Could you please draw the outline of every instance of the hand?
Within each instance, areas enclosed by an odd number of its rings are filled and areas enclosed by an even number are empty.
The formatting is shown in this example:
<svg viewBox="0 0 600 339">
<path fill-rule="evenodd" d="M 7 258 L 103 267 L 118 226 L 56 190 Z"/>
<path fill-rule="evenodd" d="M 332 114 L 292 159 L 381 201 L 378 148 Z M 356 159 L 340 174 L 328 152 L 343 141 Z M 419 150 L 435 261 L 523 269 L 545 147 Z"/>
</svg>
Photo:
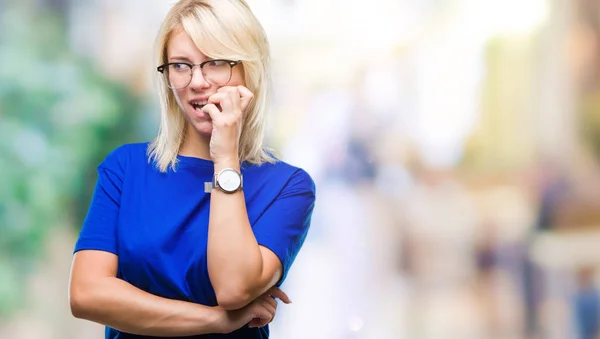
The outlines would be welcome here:
<svg viewBox="0 0 600 339">
<path fill-rule="evenodd" d="M 276 297 L 285 303 L 290 305 L 291 301 L 287 295 L 282 290 L 277 287 L 273 287 L 262 295 L 258 299 L 266 298 L 269 303 L 274 302 Z M 270 323 L 274 320 L 276 308 L 277 308 L 277 304 L 275 301 L 275 309 L 273 310 L 273 314 L 271 318 L 267 320 L 262 318 L 255 318 L 249 323 L 249 327 L 262 327 Z"/>
<path fill-rule="evenodd" d="M 251 327 L 261 327 L 270 323 L 274 318 L 276 312 L 277 304 L 276 298 L 278 298 L 288 305 L 291 302 L 287 295 L 277 287 L 273 287 L 248 305 L 241 309 L 233 311 L 224 311 L 224 324 L 220 327 L 223 329 L 223 333 L 230 333 L 238 329 L 247 324 Z"/>
<path fill-rule="evenodd" d="M 208 98 L 208 104 L 201 109 L 211 117 L 213 126 L 210 144 L 210 155 L 214 163 L 232 161 L 239 162 L 239 141 L 242 128 L 243 114 L 249 105 L 253 98 L 252 92 L 244 86 L 226 86 L 219 88 L 217 92 Z"/>
</svg>

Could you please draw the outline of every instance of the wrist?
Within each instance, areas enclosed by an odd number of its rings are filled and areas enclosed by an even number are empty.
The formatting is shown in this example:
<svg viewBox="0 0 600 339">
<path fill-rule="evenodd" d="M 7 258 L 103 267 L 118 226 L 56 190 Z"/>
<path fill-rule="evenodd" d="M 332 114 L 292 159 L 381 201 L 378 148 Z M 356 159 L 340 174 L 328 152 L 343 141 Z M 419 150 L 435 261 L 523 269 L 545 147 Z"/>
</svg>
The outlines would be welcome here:
<svg viewBox="0 0 600 339">
<path fill-rule="evenodd" d="M 214 327 L 215 333 L 222 334 L 226 334 L 232 331 L 228 317 L 227 311 L 220 306 L 216 306 L 211 308 L 213 312 L 213 323 L 212 321 Z"/>
<path fill-rule="evenodd" d="M 240 168 L 240 162 L 238 157 L 237 156 L 235 157 L 221 158 L 214 161 L 214 165 L 215 171 L 216 173 L 226 168 L 232 168 L 239 172 Z"/>
</svg>

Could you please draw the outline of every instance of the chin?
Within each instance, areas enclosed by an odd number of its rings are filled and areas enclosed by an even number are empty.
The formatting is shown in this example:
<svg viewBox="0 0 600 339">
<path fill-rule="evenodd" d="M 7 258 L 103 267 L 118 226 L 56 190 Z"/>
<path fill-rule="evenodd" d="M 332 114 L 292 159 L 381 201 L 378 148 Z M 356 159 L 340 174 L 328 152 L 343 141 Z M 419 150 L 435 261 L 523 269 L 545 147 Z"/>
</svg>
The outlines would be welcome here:
<svg viewBox="0 0 600 339">
<path fill-rule="evenodd" d="M 193 123 L 193 126 L 198 133 L 205 136 L 211 136 L 213 127 L 212 122 L 208 121 L 197 121 Z"/>
</svg>

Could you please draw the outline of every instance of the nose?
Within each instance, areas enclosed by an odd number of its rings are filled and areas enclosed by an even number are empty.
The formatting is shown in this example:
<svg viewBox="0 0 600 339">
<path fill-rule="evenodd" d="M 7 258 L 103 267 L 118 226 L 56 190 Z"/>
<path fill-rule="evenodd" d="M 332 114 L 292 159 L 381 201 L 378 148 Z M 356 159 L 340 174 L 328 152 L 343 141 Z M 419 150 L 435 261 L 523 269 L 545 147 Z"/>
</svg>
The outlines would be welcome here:
<svg viewBox="0 0 600 339">
<path fill-rule="evenodd" d="M 189 87 L 192 89 L 205 89 L 210 87 L 211 86 L 205 79 L 202 73 L 202 69 L 201 68 L 196 66 L 192 68 L 192 78 Z"/>
</svg>

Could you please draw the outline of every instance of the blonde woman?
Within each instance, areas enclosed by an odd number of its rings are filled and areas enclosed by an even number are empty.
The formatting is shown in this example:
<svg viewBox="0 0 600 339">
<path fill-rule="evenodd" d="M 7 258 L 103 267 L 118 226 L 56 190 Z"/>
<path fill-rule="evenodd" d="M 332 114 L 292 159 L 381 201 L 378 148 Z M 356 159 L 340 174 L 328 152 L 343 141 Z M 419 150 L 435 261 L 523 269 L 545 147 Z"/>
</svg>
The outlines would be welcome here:
<svg viewBox="0 0 600 339">
<path fill-rule="evenodd" d="M 106 338 L 182 337 L 211 338 L 269 338 L 268 324 L 274 317 L 277 305 L 275 297 L 289 304 L 288 296 L 279 289 L 306 237 L 315 201 L 315 186 L 310 176 L 303 170 L 275 159 L 265 150 L 262 143 L 265 106 L 269 89 L 269 48 L 265 33 L 245 2 L 241 0 L 184 0 L 176 3 L 166 17 L 157 40 L 158 72 L 162 113 L 158 136 L 150 143 L 124 145 L 116 149 L 99 165 L 97 185 L 75 249 L 70 282 L 70 304 L 74 316 L 106 325 Z"/>
</svg>

